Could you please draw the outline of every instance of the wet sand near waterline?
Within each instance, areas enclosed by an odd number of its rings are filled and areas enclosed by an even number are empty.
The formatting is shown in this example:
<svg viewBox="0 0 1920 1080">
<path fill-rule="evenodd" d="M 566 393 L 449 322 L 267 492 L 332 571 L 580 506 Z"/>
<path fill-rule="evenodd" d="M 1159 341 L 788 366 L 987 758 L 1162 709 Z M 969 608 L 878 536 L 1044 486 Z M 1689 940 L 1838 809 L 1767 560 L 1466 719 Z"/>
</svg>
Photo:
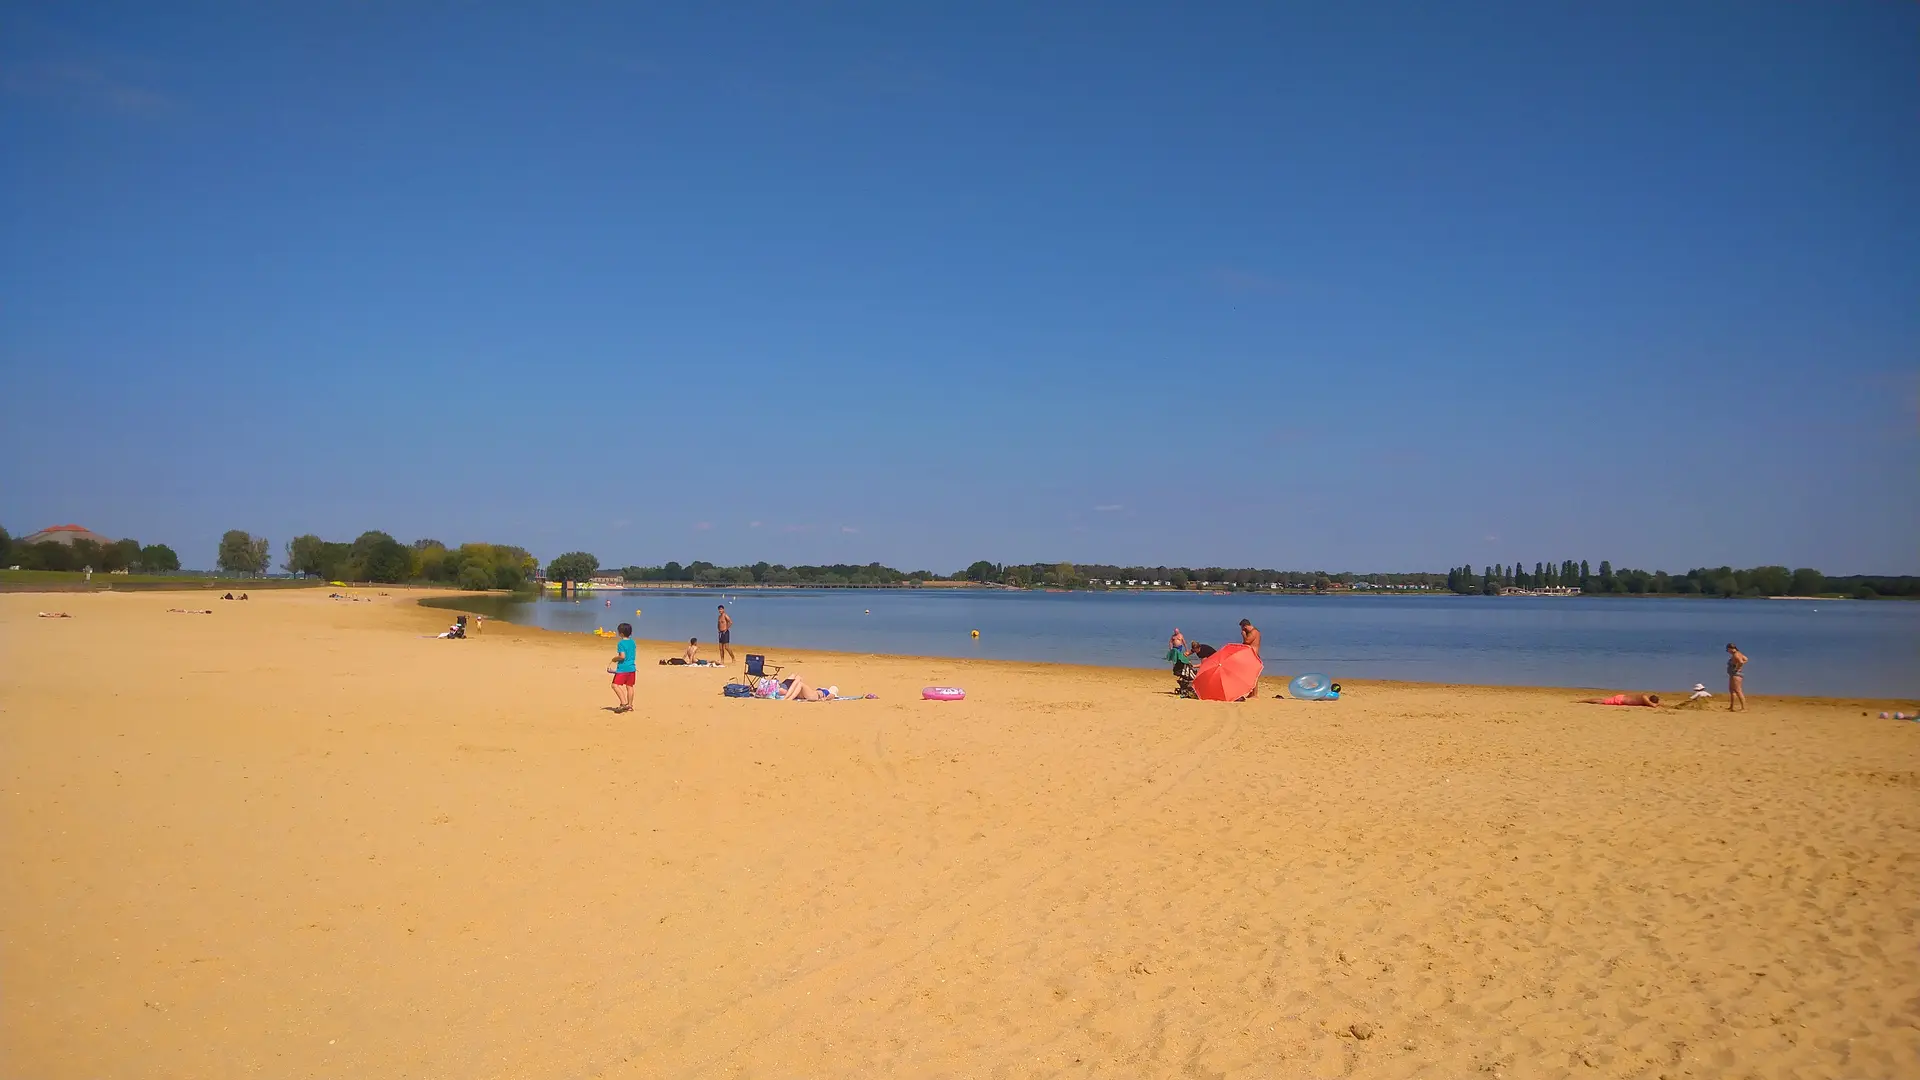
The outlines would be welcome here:
<svg viewBox="0 0 1920 1080">
<path fill-rule="evenodd" d="M 655 667 L 676 645 L 644 645 L 635 713 L 607 713 L 606 642 L 496 625 L 464 643 L 422 639 L 449 619 L 400 592 L 358 605 L 300 592 L 231 603 L 163 594 L 0 597 L 0 1057 L 10 1075 L 41 1077 L 404 1076 L 1631 1076 L 1894 1077 L 1920 1074 L 1920 934 L 1911 887 L 1920 868 L 1920 725 L 1860 716 L 1891 705 L 1756 698 L 1751 713 L 1669 713 L 1576 705 L 1577 691 L 1356 684 L 1341 703 L 1177 701 L 1163 672 L 771 651 L 806 678 L 881 698 L 816 706 L 720 699 L 722 672 Z M 921 703 L 919 687 L 964 685 L 966 703 Z"/>
</svg>

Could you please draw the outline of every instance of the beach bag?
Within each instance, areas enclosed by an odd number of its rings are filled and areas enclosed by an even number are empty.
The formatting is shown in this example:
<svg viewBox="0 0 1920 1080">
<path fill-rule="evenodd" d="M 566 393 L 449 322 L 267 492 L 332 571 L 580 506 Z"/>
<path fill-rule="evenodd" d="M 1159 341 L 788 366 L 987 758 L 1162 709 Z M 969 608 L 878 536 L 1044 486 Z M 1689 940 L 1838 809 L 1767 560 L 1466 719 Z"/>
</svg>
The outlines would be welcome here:
<svg viewBox="0 0 1920 1080">
<path fill-rule="evenodd" d="M 754 688 L 745 684 L 735 683 L 728 683 L 723 688 L 723 695 L 732 698 L 746 698 L 754 696 Z"/>
</svg>

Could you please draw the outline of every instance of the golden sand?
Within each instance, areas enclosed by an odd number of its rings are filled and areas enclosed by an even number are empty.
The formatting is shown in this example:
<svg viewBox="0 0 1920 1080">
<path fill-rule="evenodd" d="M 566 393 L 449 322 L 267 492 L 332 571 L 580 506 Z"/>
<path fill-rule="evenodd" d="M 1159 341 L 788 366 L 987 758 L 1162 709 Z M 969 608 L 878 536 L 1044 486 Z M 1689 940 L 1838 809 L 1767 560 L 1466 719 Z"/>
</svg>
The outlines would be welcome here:
<svg viewBox="0 0 1920 1080">
<path fill-rule="evenodd" d="M 1575 692 L 1358 684 L 1337 704 L 1265 699 L 1234 705 L 1175 700 L 1167 674 L 1046 665 L 792 654 L 803 677 L 881 699 L 816 705 L 721 699 L 722 673 L 651 666 L 675 646 L 643 646 L 636 713 L 610 715 L 605 641 L 497 626 L 464 643 L 422 639 L 447 621 L 403 592 L 357 605 L 302 591 L 225 604 L 200 594 L 0 595 L 0 1069 L 18 1077 L 1163 1077 L 1916 1077 L 1920 1063 L 1920 725 L 1878 720 L 1878 705 L 1757 699 L 1748 715 L 1582 707 Z M 920 702 L 921 685 L 962 684 L 966 703 Z M 74 619 L 34 619 L 55 604 Z"/>
</svg>

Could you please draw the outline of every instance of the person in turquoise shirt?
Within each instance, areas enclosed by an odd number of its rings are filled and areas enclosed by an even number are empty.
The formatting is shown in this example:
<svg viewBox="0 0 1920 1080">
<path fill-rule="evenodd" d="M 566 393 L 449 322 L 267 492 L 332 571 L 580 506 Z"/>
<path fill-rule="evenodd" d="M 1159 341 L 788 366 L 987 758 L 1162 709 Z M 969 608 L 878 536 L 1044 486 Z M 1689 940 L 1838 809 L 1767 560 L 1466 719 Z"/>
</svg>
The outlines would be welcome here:
<svg viewBox="0 0 1920 1080">
<path fill-rule="evenodd" d="M 622 622 L 618 627 L 619 640 L 612 670 L 612 686 L 617 703 L 613 711 L 618 713 L 631 712 L 636 676 L 636 644 L 632 638 L 633 629 L 630 623 Z"/>
</svg>

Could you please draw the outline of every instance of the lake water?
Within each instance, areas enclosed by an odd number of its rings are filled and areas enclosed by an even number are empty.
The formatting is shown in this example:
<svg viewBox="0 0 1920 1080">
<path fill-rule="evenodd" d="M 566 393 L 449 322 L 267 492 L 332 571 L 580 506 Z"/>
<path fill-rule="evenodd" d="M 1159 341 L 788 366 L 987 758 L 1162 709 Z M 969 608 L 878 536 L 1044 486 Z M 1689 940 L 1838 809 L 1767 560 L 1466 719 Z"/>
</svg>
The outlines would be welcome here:
<svg viewBox="0 0 1920 1080">
<path fill-rule="evenodd" d="M 586 632 L 630 620 L 639 638 L 680 641 L 696 635 L 710 652 L 717 604 L 724 600 L 735 618 L 735 649 L 776 650 L 782 647 L 863 653 L 1055 661 L 1112 666 L 1159 667 L 1172 627 L 1181 627 L 1189 638 L 1217 645 L 1238 641 L 1237 620 L 1249 617 L 1263 631 L 1268 676 L 1317 671 L 1341 678 L 1484 684 L 1673 690 L 1701 682 L 1724 694 L 1724 644 L 1733 640 L 1751 657 L 1746 688 L 1758 694 L 1920 698 L 1920 603 L 1895 601 L 1798 601 L 1629 598 L 1538 598 L 1201 595 L 1190 593 L 1054 593 L 990 590 L 646 590 L 522 601 L 480 596 L 458 602 L 463 609 L 555 630 Z"/>
</svg>

